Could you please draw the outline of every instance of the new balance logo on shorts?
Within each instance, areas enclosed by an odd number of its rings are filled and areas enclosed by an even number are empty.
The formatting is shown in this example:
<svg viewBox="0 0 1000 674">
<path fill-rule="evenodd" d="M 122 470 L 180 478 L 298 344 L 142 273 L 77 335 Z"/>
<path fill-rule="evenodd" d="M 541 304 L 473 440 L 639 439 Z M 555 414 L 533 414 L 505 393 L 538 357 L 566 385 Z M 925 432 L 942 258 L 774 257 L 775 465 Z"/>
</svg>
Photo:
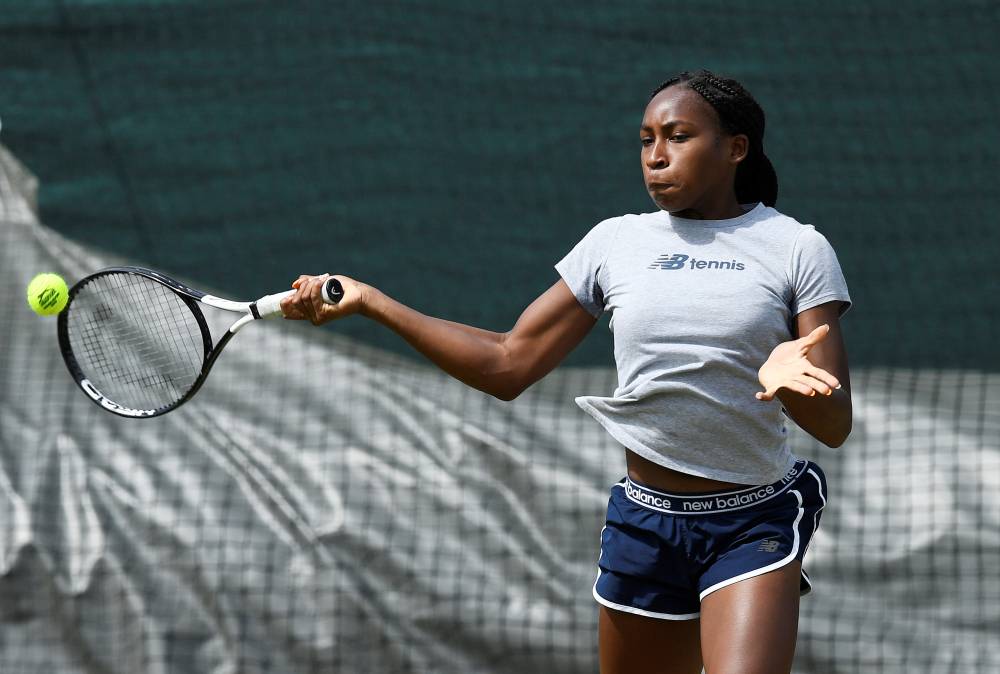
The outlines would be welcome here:
<svg viewBox="0 0 1000 674">
<path fill-rule="evenodd" d="M 763 552 L 773 553 L 778 551 L 780 543 L 776 540 L 765 540 L 760 542 L 757 550 Z"/>
<path fill-rule="evenodd" d="M 728 261 L 696 259 L 684 254 L 667 254 L 660 255 L 647 269 L 674 270 L 682 269 L 686 266 L 692 270 L 717 269 L 736 270 L 741 271 L 745 269 L 745 265 L 735 260 Z"/>
</svg>

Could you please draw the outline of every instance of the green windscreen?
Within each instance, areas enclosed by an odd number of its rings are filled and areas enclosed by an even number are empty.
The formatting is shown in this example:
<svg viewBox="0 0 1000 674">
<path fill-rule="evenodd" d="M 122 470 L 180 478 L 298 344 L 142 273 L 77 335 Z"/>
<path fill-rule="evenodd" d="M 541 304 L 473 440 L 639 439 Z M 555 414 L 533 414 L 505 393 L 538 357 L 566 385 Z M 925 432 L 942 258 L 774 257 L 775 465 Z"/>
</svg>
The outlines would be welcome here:
<svg viewBox="0 0 1000 674">
<path fill-rule="evenodd" d="M 675 71 L 705 67 L 738 78 L 767 111 L 766 147 L 781 180 L 777 208 L 822 231 L 837 249 L 856 303 L 846 327 L 852 363 L 998 369 L 995 333 L 998 242 L 994 224 L 998 63 L 993 32 L 998 10 L 994 3 L 878 2 L 829 7 L 820 3 L 578 3 L 560 6 L 515 1 L 488 8 L 472 2 L 70 2 L 7 2 L 0 18 L 0 85 L 5 143 L 42 177 L 41 207 L 45 223 L 81 241 L 248 296 L 283 287 L 300 274 L 327 271 L 353 275 L 426 312 L 498 330 L 507 330 L 526 305 L 557 278 L 551 266 L 597 221 L 619 214 L 655 210 L 642 186 L 638 160 L 638 125 L 649 91 Z M 396 337 L 364 321 L 337 326 L 337 330 L 390 349 L 407 349 Z M 601 329 L 572 356 L 572 363 L 607 364 L 610 335 Z"/>
</svg>

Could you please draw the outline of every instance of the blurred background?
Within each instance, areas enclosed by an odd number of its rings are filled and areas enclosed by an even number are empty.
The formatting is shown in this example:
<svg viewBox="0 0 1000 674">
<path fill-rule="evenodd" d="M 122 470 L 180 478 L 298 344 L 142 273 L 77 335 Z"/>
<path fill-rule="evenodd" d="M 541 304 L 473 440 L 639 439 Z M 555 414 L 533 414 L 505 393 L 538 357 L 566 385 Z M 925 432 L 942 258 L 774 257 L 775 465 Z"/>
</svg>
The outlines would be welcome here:
<svg viewBox="0 0 1000 674">
<path fill-rule="evenodd" d="M 597 607 L 590 596 L 608 487 L 625 473 L 621 449 L 573 404 L 574 396 L 613 391 L 616 381 L 606 317 L 561 367 L 510 404 L 466 388 L 433 369 L 393 333 L 358 317 L 322 328 L 282 323 L 253 326 L 231 344 L 198 399 L 166 417 L 136 421 L 106 415 L 76 390 L 58 355 L 54 320 L 32 315 L 24 300 L 24 286 L 39 271 L 60 272 L 70 281 L 117 262 L 153 267 L 222 296 L 245 300 L 284 288 L 301 273 L 347 273 L 428 314 L 505 332 L 528 303 L 559 278 L 552 267 L 598 220 L 652 209 L 638 164 L 638 124 L 650 90 L 678 70 L 706 68 L 742 81 L 767 111 L 766 149 L 779 175 L 778 209 L 821 230 L 837 250 L 855 305 L 843 321 L 854 384 L 855 429 L 847 444 L 832 451 L 793 428 L 793 452 L 820 462 L 830 481 L 831 499 L 805 564 L 816 589 L 802 604 L 796 672 L 1000 672 L 1000 305 L 1000 232 L 995 225 L 1000 5 L 994 2 L 629 2 L 294 2 L 158 0 L 5 0 L 0 12 L 0 672 L 594 672 Z"/>
</svg>

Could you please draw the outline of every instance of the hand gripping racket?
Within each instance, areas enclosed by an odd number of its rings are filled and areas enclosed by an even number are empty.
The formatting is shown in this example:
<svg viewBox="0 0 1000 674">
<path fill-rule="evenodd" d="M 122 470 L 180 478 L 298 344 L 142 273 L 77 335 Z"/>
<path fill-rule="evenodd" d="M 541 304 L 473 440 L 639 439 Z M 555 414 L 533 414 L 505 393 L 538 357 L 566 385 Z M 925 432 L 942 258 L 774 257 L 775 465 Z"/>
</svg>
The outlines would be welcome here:
<svg viewBox="0 0 1000 674">
<path fill-rule="evenodd" d="M 159 416 L 177 408 L 192 397 L 201 387 L 222 350 L 239 330 L 255 320 L 282 316 L 280 301 L 295 290 L 265 296 L 251 302 L 238 302 L 216 297 L 188 287 L 158 272 L 138 267 L 114 267 L 99 271 L 79 281 L 69 291 L 69 302 L 58 318 L 58 339 L 63 358 L 77 385 L 97 404 L 106 410 L 125 417 L 142 418 Z M 213 346 L 211 334 L 200 304 L 241 315 Z M 335 304 L 343 298 L 343 286 L 331 277 L 323 286 L 324 301 Z"/>
</svg>

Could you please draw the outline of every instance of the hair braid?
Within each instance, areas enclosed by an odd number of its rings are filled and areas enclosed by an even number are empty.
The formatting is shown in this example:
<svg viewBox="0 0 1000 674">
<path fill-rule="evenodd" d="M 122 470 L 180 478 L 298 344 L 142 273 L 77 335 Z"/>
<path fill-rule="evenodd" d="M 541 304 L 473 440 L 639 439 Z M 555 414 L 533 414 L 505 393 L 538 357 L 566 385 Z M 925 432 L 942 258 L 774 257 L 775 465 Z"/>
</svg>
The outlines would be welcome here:
<svg viewBox="0 0 1000 674">
<path fill-rule="evenodd" d="M 764 111 L 749 92 L 735 79 L 721 77 L 707 70 L 700 70 L 695 72 L 684 71 L 666 80 L 651 93 L 650 100 L 663 90 L 674 85 L 683 84 L 695 91 L 716 110 L 722 129 L 730 135 L 745 134 L 750 144 L 748 155 L 740 164 L 736 171 L 735 188 L 737 199 L 742 203 L 760 201 L 772 207 L 777 199 L 777 176 L 763 149 L 763 140 L 766 124 Z"/>
<path fill-rule="evenodd" d="M 649 99 L 650 101 L 654 97 L 661 91 L 681 81 L 682 81 L 683 76 L 690 75 L 686 70 L 678 75 L 663 82 L 651 92 Z"/>
</svg>

